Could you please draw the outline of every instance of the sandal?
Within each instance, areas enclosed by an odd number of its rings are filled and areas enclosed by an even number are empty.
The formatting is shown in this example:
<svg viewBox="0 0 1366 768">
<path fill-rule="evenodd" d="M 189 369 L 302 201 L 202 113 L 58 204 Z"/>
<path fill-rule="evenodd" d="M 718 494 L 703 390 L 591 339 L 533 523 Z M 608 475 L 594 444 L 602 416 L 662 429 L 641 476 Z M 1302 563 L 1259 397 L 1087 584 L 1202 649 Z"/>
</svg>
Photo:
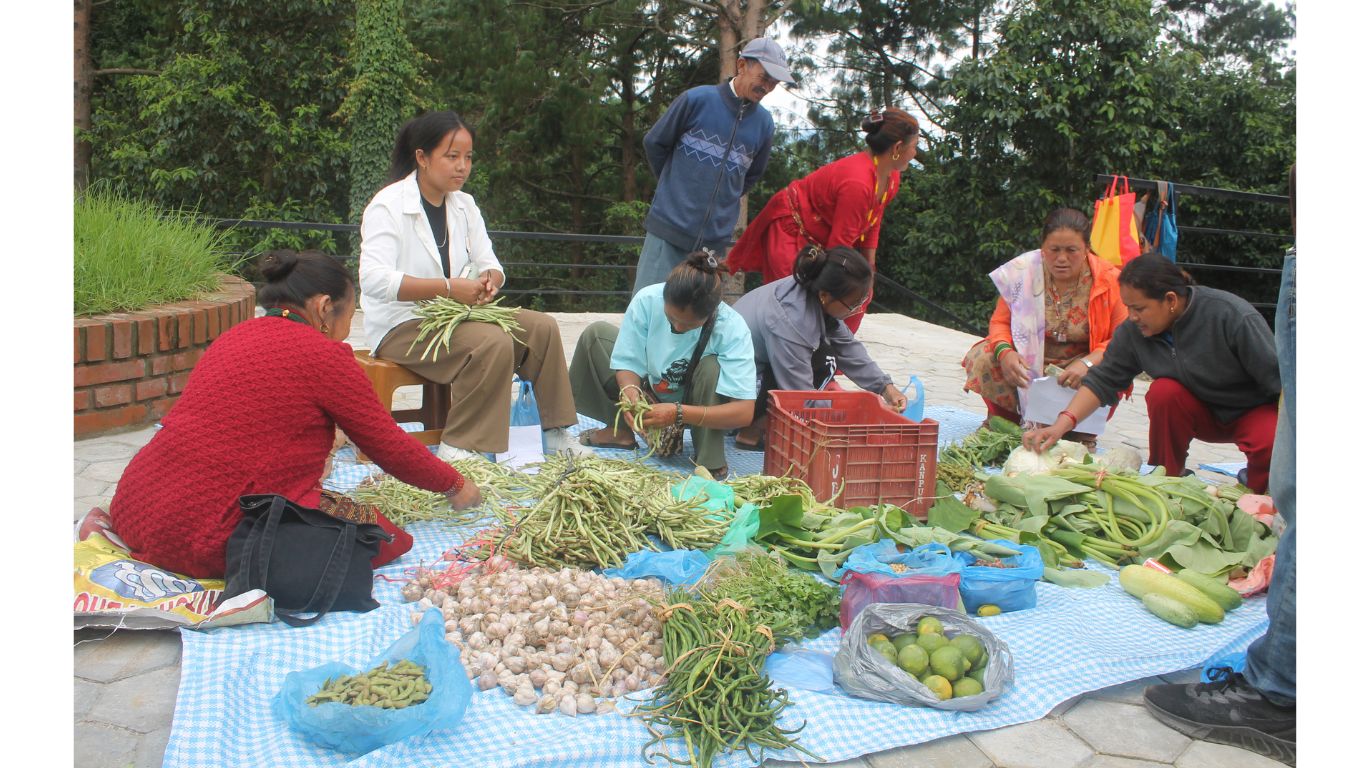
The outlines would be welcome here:
<svg viewBox="0 0 1366 768">
<path fill-rule="evenodd" d="M 712 477 L 713 481 L 720 482 L 725 480 L 729 473 L 728 466 L 723 466 L 714 470 L 710 469 L 706 470 Z"/>
<path fill-rule="evenodd" d="M 737 435 L 735 439 L 735 447 L 740 450 L 759 452 L 766 451 L 765 440 L 762 436 L 756 443 L 751 443 L 743 442 Z"/>
<path fill-rule="evenodd" d="M 614 449 L 629 450 L 637 448 L 639 446 L 634 439 L 629 445 L 622 443 L 600 442 L 594 441 L 593 437 L 602 432 L 611 432 L 603 428 L 587 430 L 579 434 L 579 443 L 584 446 L 597 449 Z"/>
</svg>

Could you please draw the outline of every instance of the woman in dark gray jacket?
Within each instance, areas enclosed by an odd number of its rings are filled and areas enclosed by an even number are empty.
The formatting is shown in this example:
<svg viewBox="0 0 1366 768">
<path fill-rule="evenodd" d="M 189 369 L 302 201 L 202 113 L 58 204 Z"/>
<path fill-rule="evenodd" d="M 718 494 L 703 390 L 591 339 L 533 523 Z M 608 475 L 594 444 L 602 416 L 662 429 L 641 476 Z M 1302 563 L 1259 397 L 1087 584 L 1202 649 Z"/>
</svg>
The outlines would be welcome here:
<svg viewBox="0 0 1366 768">
<path fill-rule="evenodd" d="M 753 342 L 759 385 L 754 422 L 737 433 L 736 446 L 743 449 L 763 450 L 762 439 L 766 426 L 767 391 L 774 390 L 799 390 L 824 389 L 838 370 L 864 389 L 881 394 L 889 408 L 900 413 L 906 406 L 906 396 L 894 386 L 891 379 L 869 356 L 863 344 L 855 338 L 843 321 L 862 307 L 872 288 L 873 272 L 864 256 L 846 245 L 825 251 L 811 245 L 797 257 L 792 275 L 762 286 L 742 297 L 733 307 L 747 322 Z"/>
<path fill-rule="evenodd" d="M 1281 388 L 1273 336 L 1264 318 L 1246 301 L 1225 291 L 1193 285 L 1189 275 L 1157 253 L 1137 257 L 1123 268 L 1119 277 L 1120 293 L 1130 319 L 1117 329 L 1103 360 L 1082 379 L 1080 390 L 1051 426 L 1026 432 L 1024 444 L 1042 452 L 1102 405 L 1112 405 L 1140 372 L 1147 372 L 1153 379 L 1146 396 L 1149 419 L 1149 463 L 1174 476 L 1183 473 L 1191 439 L 1236 444 L 1248 459 L 1246 483 L 1254 492 L 1265 493 Z"/>
</svg>

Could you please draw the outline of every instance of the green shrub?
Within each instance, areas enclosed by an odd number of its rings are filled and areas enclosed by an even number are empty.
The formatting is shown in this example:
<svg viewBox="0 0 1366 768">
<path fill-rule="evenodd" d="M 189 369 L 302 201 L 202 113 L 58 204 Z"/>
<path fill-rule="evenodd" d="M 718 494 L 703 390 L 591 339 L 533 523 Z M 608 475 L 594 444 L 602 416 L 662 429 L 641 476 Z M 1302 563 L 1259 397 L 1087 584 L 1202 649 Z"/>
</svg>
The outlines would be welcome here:
<svg viewBox="0 0 1366 768">
<path fill-rule="evenodd" d="M 98 184 L 77 196 L 74 208 L 74 313 L 82 315 L 134 310 L 161 303 L 180 301 L 218 288 L 221 273 L 233 268 L 223 246 L 225 232 L 195 220 L 188 211 L 161 212 L 151 204 Z"/>
</svg>

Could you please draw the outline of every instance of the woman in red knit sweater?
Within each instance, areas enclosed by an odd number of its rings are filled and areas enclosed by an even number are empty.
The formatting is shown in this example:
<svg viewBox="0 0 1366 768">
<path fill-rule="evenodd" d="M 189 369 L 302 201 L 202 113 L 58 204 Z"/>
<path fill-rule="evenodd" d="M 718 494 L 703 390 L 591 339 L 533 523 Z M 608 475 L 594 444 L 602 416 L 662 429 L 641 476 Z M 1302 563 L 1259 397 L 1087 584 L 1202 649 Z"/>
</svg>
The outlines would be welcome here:
<svg viewBox="0 0 1366 768">
<path fill-rule="evenodd" d="M 874 270 L 880 230 L 886 206 L 898 192 L 901 174 L 915 156 L 919 136 L 917 120 L 901 109 L 889 108 L 868 118 L 862 125 L 867 149 L 825 165 L 775 194 L 746 229 L 725 260 L 730 271 L 762 271 L 764 284 L 792 275 L 798 252 L 809 243 L 826 250 L 846 245 L 860 251 Z M 858 330 L 867 302 L 844 320 L 851 332 Z"/>
<path fill-rule="evenodd" d="M 453 508 L 468 508 L 481 502 L 480 489 L 399 428 L 375 394 L 345 339 L 349 331 L 356 298 L 353 282 L 338 262 L 319 251 L 267 253 L 261 271 L 268 281 L 257 296 L 268 315 L 239 324 L 214 341 L 192 371 L 183 393 L 151 441 L 136 454 L 123 473 L 109 509 L 115 530 L 139 560 L 195 578 L 221 578 L 225 572 L 226 543 L 241 517 L 238 500 L 243 494 L 278 493 L 301 505 L 316 508 L 320 499 L 320 480 L 338 426 L 387 473 L 422 489 L 445 493 Z M 376 565 L 402 555 L 391 547 L 381 549 Z M 397 531 L 388 521 L 380 522 L 389 533 Z"/>
</svg>

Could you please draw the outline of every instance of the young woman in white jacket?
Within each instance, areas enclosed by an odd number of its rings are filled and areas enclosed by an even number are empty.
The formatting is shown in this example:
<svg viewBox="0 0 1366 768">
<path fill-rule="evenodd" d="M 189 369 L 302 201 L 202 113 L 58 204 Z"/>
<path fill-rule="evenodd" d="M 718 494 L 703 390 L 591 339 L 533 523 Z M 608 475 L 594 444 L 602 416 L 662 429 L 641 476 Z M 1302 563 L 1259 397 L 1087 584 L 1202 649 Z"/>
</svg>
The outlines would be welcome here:
<svg viewBox="0 0 1366 768">
<path fill-rule="evenodd" d="M 567 435 L 566 427 L 578 423 L 557 321 L 543 313 L 518 308 L 516 319 L 522 330 L 512 336 L 493 324 L 470 322 L 457 325 L 448 350 L 437 352 L 435 359 L 422 360 L 425 343 L 413 346 L 420 322 L 414 313 L 417 301 L 445 296 L 469 305 L 487 304 L 498 295 L 506 276 L 492 249 L 483 217 L 471 196 L 460 191 L 472 171 L 474 130 L 452 111 L 426 113 L 406 123 L 399 131 L 391 162 L 390 183 L 376 194 L 362 214 L 359 274 L 365 334 L 376 357 L 398 363 L 430 381 L 452 384 L 452 402 L 437 455 L 446 460 L 507 451 L 513 373 L 533 383 L 547 452 L 589 452 Z"/>
</svg>

